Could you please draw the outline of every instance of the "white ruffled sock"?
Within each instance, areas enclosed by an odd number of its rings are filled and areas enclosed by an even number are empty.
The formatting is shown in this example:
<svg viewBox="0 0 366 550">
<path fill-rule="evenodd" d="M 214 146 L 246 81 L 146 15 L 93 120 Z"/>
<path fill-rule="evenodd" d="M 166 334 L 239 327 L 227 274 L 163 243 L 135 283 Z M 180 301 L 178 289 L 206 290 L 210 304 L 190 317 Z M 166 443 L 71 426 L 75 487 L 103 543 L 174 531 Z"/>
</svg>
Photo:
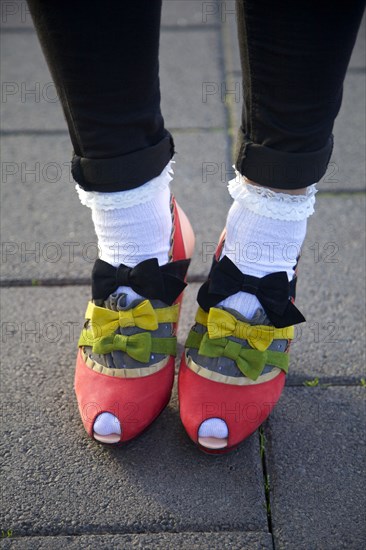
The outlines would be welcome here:
<svg viewBox="0 0 366 550">
<path fill-rule="evenodd" d="M 255 186 L 248 183 L 245 177 L 237 173 L 237 178 L 229 182 L 229 191 L 234 200 L 228 214 L 226 226 L 227 232 L 222 257 L 226 255 L 244 274 L 260 277 L 276 272 L 286 271 L 289 281 L 293 278 L 296 260 L 299 255 L 306 233 L 307 219 L 314 211 L 315 196 L 316 190 L 314 185 L 308 187 L 305 195 L 293 195 L 275 192 L 263 187 Z M 255 296 L 244 292 L 240 292 L 229 297 L 218 304 L 236 310 L 250 320 L 254 315 L 260 304 Z"/>
<path fill-rule="evenodd" d="M 169 184 L 172 179 L 172 161 L 170 161 L 159 176 L 134 189 L 120 192 L 110 193 L 88 192 L 77 185 L 76 187 L 81 203 L 92 209 L 92 217 L 98 241 L 99 251 L 99 257 L 103 260 L 116 267 L 122 264 L 132 267 L 147 259 L 156 257 L 160 266 L 166 264 L 169 259 L 170 240 L 172 227 L 172 221 L 170 207 L 170 191 Z M 97 416 L 94 425 L 94 437 L 116 434 L 120 434 L 122 429 L 118 420 L 112 413 L 104 412 Z M 127 305 L 133 300 L 141 297 L 129 287 L 122 286 L 116 291 L 126 293 Z"/>
<path fill-rule="evenodd" d="M 159 176 L 137 188 L 130 190 L 112 193 L 87 192 L 77 185 L 76 187 L 81 203 L 92 209 L 92 217 L 98 241 L 100 259 L 101 259 L 116 267 L 122 264 L 132 267 L 149 258 L 157 258 L 160 266 L 168 262 L 172 224 L 170 205 L 170 191 L 169 184 L 172 179 L 172 161 L 171 160 Z M 128 287 L 120 287 L 117 291 L 127 293 L 127 304 L 140 296 Z"/>
</svg>

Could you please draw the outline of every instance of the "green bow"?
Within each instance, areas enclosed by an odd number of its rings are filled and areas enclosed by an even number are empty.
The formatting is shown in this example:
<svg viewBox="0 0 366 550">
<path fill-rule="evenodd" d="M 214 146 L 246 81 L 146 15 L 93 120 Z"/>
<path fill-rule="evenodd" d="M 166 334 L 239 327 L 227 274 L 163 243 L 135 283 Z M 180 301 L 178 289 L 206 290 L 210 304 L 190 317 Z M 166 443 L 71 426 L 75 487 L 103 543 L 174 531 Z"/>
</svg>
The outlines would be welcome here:
<svg viewBox="0 0 366 550">
<path fill-rule="evenodd" d="M 128 336 L 117 334 L 106 336 L 99 339 L 95 340 L 90 330 L 83 330 L 79 340 L 79 346 L 92 346 L 92 351 L 97 354 L 101 355 L 115 351 L 121 351 L 125 352 L 132 358 L 140 362 L 145 363 L 149 361 L 151 353 L 167 355 L 176 355 L 176 337 L 166 338 L 152 338 L 151 334 L 146 332 Z"/>
<path fill-rule="evenodd" d="M 250 379 L 255 381 L 261 374 L 266 364 L 277 367 L 287 372 L 288 370 L 289 358 L 288 354 L 282 352 L 264 351 L 243 347 L 240 343 L 224 338 L 210 339 L 206 332 L 204 335 L 191 331 L 186 342 L 186 347 L 197 348 L 200 355 L 210 357 L 225 357 L 234 360 L 241 372 Z"/>
</svg>

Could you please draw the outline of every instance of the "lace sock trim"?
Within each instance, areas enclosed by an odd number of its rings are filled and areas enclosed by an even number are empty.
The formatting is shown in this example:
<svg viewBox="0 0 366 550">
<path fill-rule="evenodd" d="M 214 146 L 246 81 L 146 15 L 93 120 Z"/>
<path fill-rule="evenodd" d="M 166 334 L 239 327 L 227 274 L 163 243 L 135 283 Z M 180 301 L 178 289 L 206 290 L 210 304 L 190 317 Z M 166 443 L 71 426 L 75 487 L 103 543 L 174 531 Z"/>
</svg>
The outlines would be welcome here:
<svg viewBox="0 0 366 550">
<path fill-rule="evenodd" d="M 305 195 L 292 195 L 273 191 L 267 188 L 250 184 L 245 176 L 236 171 L 236 178 L 228 182 L 228 189 L 231 197 L 240 204 L 252 212 L 268 218 L 289 221 L 299 221 L 307 218 L 314 213 L 315 195 L 317 191 L 315 183 L 307 188 Z"/>
<path fill-rule="evenodd" d="M 103 210 L 111 210 L 123 208 L 127 208 L 145 203 L 153 200 L 156 196 L 157 192 L 165 190 L 169 185 L 173 178 L 173 170 L 172 165 L 175 161 L 170 160 L 160 175 L 144 184 L 134 189 L 109 193 L 104 193 L 92 191 L 86 191 L 78 185 L 74 186 L 77 192 L 81 203 L 89 208 Z"/>
</svg>

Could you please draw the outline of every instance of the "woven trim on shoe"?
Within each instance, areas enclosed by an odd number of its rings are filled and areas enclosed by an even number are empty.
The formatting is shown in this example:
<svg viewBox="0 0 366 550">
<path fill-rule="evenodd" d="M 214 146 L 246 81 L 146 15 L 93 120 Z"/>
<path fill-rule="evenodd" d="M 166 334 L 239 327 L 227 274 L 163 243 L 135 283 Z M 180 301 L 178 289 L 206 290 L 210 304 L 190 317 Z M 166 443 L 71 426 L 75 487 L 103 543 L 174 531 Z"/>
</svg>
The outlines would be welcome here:
<svg viewBox="0 0 366 550">
<path fill-rule="evenodd" d="M 170 357 L 165 358 L 159 362 L 151 366 L 147 367 L 130 369 L 126 368 L 121 369 L 115 368 L 110 368 L 105 366 L 90 358 L 90 356 L 81 349 L 81 355 L 84 362 L 87 367 L 92 370 L 99 373 L 109 376 L 117 378 L 139 378 L 148 376 L 157 372 L 161 370 L 169 363 Z"/>
<path fill-rule="evenodd" d="M 192 359 L 186 349 L 185 356 L 186 366 L 197 375 L 215 382 L 239 386 L 257 385 L 271 380 L 277 377 L 281 373 L 281 369 L 275 367 L 268 373 L 259 376 L 257 380 L 252 380 L 244 376 L 242 377 L 233 377 L 221 374 L 215 371 L 208 370 L 207 368 L 201 366 Z"/>
</svg>

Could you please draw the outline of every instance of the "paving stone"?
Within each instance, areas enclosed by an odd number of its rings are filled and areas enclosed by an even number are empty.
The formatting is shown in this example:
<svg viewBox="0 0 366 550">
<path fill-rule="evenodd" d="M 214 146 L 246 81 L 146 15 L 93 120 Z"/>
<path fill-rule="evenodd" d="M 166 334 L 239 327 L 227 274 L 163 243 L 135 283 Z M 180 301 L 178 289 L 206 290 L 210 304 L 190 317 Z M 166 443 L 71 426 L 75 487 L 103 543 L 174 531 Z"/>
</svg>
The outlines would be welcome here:
<svg viewBox="0 0 366 550">
<path fill-rule="evenodd" d="M 366 129 L 365 99 L 366 95 L 366 82 L 364 74 L 354 74 L 349 72 L 346 76 L 342 106 L 334 125 L 334 150 L 328 168 L 319 185 L 319 189 L 335 190 L 366 189 L 366 145 L 365 141 Z"/>
<path fill-rule="evenodd" d="M 176 174 L 175 179 L 172 183 L 172 189 L 182 207 L 190 218 L 196 237 L 196 244 L 193 260 L 189 272 L 191 277 L 206 277 L 211 265 L 212 257 L 218 240 L 226 221 L 227 212 L 231 203 L 231 199 L 227 191 L 228 174 L 231 166 L 227 158 L 226 145 L 226 135 L 222 132 L 202 134 L 204 133 L 182 135 L 178 134 L 175 137 L 177 152 L 175 170 Z"/>
<path fill-rule="evenodd" d="M 273 548 L 271 535 L 260 533 L 212 533 L 175 533 L 124 535 L 84 535 L 76 537 L 69 536 L 65 537 L 26 537 L 3 542 L 3 548 L 32 549 L 36 546 L 38 550 L 63 549 L 66 544 L 69 549 L 96 548 L 101 550 L 120 549 L 126 550 L 139 548 L 145 550 L 170 550 L 175 547 L 184 550 L 243 550 L 269 550 Z"/>
<path fill-rule="evenodd" d="M 212 25 L 217 24 L 217 18 L 218 10 L 214 2 L 203 2 L 195 0 L 164 0 L 162 4 L 162 25 L 175 25 L 179 27 L 185 27 L 188 25 Z"/>
<path fill-rule="evenodd" d="M 53 82 L 40 47 L 36 34 L 32 32 L 24 33 L 3 33 L 0 38 L 1 50 L 2 84 L 2 98 L 0 111 L 2 123 L 2 130 L 11 130 L 38 129 L 45 130 L 66 129 L 66 124 Z"/>
<path fill-rule="evenodd" d="M 267 533 L 267 525 L 258 437 L 253 435 L 235 453 L 222 457 L 214 457 L 201 453 L 188 439 L 180 422 L 177 410 L 176 394 L 168 407 L 148 432 L 123 448 L 106 448 L 89 439 L 84 432 L 77 410 L 72 388 L 76 341 L 90 289 L 84 287 L 24 288 L 19 296 L 19 289 L 2 289 L 3 362 L 2 381 L 2 431 L 1 446 L 4 459 L 2 497 L 4 512 L 3 523 L 18 536 L 147 533 L 175 532 L 250 531 Z M 74 333 L 68 331 L 75 326 Z"/>
<path fill-rule="evenodd" d="M 26 0 L 0 0 L 0 25 L 1 31 L 10 31 L 15 29 L 26 32 L 33 30 L 33 23 Z"/>
<path fill-rule="evenodd" d="M 316 205 L 316 213 L 309 221 L 308 232 L 299 266 L 299 282 L 297 290 L 297 305 L 304 314 L 307 320 L 306 324 L 298 326 L 292 353 L 292 360 L 288 379 L 288 383 L 296 384 L 318 376 L 325 380 L 330 379 L 348 383 L 357 382 L 364 374 L 365 356 L 363 348 L 365 325 L 365 288 L 364 281 L 365 251 L 364 234 L 361 228 L 365 226 L 365 204 L 363 195 L 319 196 Z"/>
<path fill-rule="evenodd" d="M 221 85 L 223 81 L 220 68 L 221 58 L 219 35 L 219 31 L 206 30 L 200 31 L 188 31 L 183 33 L 172 30 L 161 33 L 160 52 L 162 111 L 167 127 L 185 128 L 190 127 L 199 127 L 208 128 L 225 126 L 225 113 L 220 94 Z"/>
<path fill-rule="evenodd" d="M 4 278 L 31 278 L 35 279 L 47 277 L 58 278 L 69 277 L 74 278 L 89 277 L 97 252 L 95 235 L 89 210 L 81 205 L 75 192 L 70 169 L 71 147 L 68 135 L 62 136 L 12 137 L 2 138 L 2 184 L 1 188 L 2 262 L 2 274 Z M 35 251 L 34 255 L 26 252 L 31 250 Z"/>
<path fill-rule="evenodd" d="M 286 388 L 280 403 L 270 419 L 265 429 L 267 439 L 266 454 L 270 485 L 271 514 L 275 548 L 304 550 L 313 549 L 321 550 L 336 549 L 358 550 L 365 547 L 366 537 L 365 508 L 365 476 L 365 388 L 332 387 L 328 388 Z"/>
<path fill-rule="evenodd" d="M 349 68 L 358 70 L 366 68 L 366 15 L 364 14 L 360 27 L 355 45 L 352 54 L 349 66 Z"/>
<path fill-rule="evenodd" d="M 221 10 L 221 18 L 222 30 L 224 39 L 225 57 L 226 64 L 225 65 L 225 73 L 230 74 L 241 75 L 241 67 L 238 38 L 237 25 L 237 20 L 235 6 L 235 0 L 227 0 L 225 3 L 227 8 Z"/>
<path fill-rule="evenodd" d="M 160 60 L 161 74 L 162 108 L 167 127 L 223 127 L 225 123 L 225 114 L 218 92 L 221 83 L 220 70 L 220 55 L 217 31 L 206 29 L 201 31 L 189 30 L 187 32 L 163 31 L 161 35 Z M 2 78 L 3 82 L 1 110 L 2 128 L 7 131 L 37 129 L 45 130 L 66 129 L 66 125 L 55 88 L 35 33 L 6 33 L 1 36 L 2 52 Z"/>
<path fill-rule="evenodd" d="M 72 279 L 89 277 L 97 253 L 96 240 L 89 209 L 81 206 L 71 181 L 70 170 L 71 149 L 68 136 L 27 136 L 7 137 L 2 139 L 2 199 L 1 203 L 2 241 L 2 278 L 7 279 L 67 278 Z M 228 165 L 226 158 L 226 139 L 223 132 L 176 134 L 176 173 L 172 188 L 178 200 L 188 213 L 196 233 L 196 253 L 190 272 L 190 276 L 206 276 L 210 265 L 212 251 L 224 225 L 230 201 L 226 188 L 225 172 Z M 212 198 L 208 207 L 207 197 Z M 30 250 L 37 252 L 28 254 Z"/>
</svg>

